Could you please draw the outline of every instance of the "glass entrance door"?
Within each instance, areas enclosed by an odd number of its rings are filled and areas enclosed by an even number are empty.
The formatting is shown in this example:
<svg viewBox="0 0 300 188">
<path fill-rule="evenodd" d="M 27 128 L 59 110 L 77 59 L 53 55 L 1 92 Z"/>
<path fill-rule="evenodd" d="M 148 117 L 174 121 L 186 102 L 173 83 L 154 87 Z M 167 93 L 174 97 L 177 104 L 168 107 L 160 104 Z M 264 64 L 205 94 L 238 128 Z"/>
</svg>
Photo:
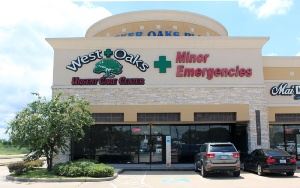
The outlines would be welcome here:
<svg viewBox="0 0 300 188">
<path fill-rule="evenodd" d="M 163 157 L 162 157 L 164 149 L 163 144 L 164 143 L 163 140 L 164 136 L 158 136 L 154 135 L 156 136 L 151 136 L 151 147 L 150 151 L 151 155 L 151 163 L 162 163 L 163 161 Z"/>
<path fill-rule="evenodd" d="M 134 144 L 134 160 L 133 158 L 134 163 L 161 163 L 165 162 L 165 147 L 166 149 L 165 142 L 165 135 L 169 135 L 170 130 L 169 126 L 163 125 L 164 126 L 154 125 L 133 125 L 135 126 L 131 126 L 132 139 Z"/>
<path fill-rule="evenodd" d="M 151 144 L 149 140 L 150 136 L 148 135 L 142 135 L 140 136 L 139 137 L 139 163 L 150 163 L 150 156 Z"/>
<path fill-rule="evenodd" d="M 137 135 L 138 144 L 137 142 L 138 150 L 136 153 L 135 158 L 136 163 L 162 163 L 163 161 L 163 155 L 165 152 L 165 147 L 163 143 L 165 142 L 165 136 L 161 136 L 153 135 L 154 136 L 146 135 L 139 135 L 138 137 Z"/>
</svg>

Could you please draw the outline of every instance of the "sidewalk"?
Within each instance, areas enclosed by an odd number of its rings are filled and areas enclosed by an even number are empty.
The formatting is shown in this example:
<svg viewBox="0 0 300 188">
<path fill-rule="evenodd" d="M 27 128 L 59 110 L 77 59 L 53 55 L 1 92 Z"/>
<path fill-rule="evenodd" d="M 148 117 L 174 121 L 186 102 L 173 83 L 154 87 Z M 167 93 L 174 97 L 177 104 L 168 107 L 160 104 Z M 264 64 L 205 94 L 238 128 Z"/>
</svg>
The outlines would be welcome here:
<svg viewBox="0 0 300 188">
<path fill-rule="evenodd" d="M 19 155 L 0 155 L 0 166 L 8 165 L 8 164 L 20 161 L 22 161 L 25 155 L 23 154 Z"/>
<path fill-rule="evenodd" d="M 0 155 L 0 159 L 5 159 L 18 158 L 22 158 L 26 155 L 24 154 L 21 154 L 17 155 Z"/>
<path fill-rule="evenodd" d="M 194 170 L 194 165 L 193 163 L 190 163 L 186 164 L 172 164 L 171 167 L 167 167 L 166 164 L 128 164 L 108 164 L 114 167 L 115 169 L 130 170 L 145 170 L 149 171 L 153 170 L 168 171 L 187 171 Z M 300 171 L 300 161 L 297 161 L 297 171 Z"/>
<path fill-rule="evenodd" d="M 128 170 L 147 171 L 156 170 L 163 171 L 187 171 L 194 170 L 194 164 L 188 163 L 190 164 L 173 164 L 169 167 L 166 166 L 166 164 L 128 164 L 108 164 L 114 167 L 116 169 Z"/>
</svg>

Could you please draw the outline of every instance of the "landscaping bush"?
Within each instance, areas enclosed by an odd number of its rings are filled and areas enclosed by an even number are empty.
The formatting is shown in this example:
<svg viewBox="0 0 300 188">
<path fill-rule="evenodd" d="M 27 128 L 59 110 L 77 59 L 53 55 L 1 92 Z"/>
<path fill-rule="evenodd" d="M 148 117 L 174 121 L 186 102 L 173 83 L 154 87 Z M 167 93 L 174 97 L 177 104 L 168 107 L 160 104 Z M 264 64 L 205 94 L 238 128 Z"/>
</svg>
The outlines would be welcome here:
<svg viewBox="0 0 300 188">
<path fill-rule="evenodd" d="M 15 173 L 13 174 L 19 175 L 23 173 L 33 169 L 37 167 L 41 167 L 43 165 L 43 161 L 41 160 L 36 160 L 32 161 L 22 161 L 13 163 L 8 165 L 8 168 L 10 173 Z"/>
<path fill-rule="evenodd" d="M 114 171 L 113 167 L 108 166 L 103 164 L 94 164 L 96 165 L 88 166 L 87 169 L 87 176 L 92 177 L 109 177 L 113 176 L 114 172 Z"/>
<path fill-rule="evenodd" d="M 25 161 L 25 166 L 29 169 L 37 168 L 38 167 L 42 167 L 44 163 L 45 162 L 39 159 L 31 161 Z"/>
<path fill-rule="evenodd" d="M 55 165 L 54 168 L 54 173 L 60 176 L 75 177 L 85 176 L 86 177 L 108 177 L 113 176 L 114 172 L 114 168 L 104 164 L 95 164 L 94 162 L 86 160 L 79 160 L 81 161 L 69 162 Z"/>
<path fill-rule="evenodd" d="M 21 174 L 27 171 L 27 168 L 24 161 L 19 161 L 21 162 L 17 162 L 9 164 L 8 167 L 10 173 L 13 173 L 17 175 Z"/>
</svg>

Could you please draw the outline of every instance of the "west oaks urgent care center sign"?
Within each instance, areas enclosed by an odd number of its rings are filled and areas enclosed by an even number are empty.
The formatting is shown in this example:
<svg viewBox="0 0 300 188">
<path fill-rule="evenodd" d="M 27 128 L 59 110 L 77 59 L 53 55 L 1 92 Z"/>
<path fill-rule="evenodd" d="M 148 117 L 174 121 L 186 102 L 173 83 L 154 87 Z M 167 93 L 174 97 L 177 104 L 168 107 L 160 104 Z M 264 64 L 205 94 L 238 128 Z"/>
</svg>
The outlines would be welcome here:
<svg viewBox="0 0 300 188">
<path fill-rule="evenodd" d="M 185 84 L 210 83 L 217 79 L 219 85 L 223 81 L 233 80 L 236 82 L 242 80 L 246 80 L 253 76 L 253 69 L 246 63 L 241 62 L 241 64 L 229 63 L 232 59 L 225 59 L 220 63 L 218 62 L 220 58 L 217 53 L 194 53 L 198 50 L 180 50 L 164 49 L 162 52 L 155 48 L 156 52 L 139 49 L 128 49 L 118 48 L 114 49 L 110 48 L 102 48 L 104 49 L 95 50 L 89 53 L 83 54 L 73 58 L 65 67 L 65 68 L 72 73 L 71 84 L 79 86 L 88 85 L 152 85 Z M 84 75 L 80 73 L 84 71 Z"/>
</svg>

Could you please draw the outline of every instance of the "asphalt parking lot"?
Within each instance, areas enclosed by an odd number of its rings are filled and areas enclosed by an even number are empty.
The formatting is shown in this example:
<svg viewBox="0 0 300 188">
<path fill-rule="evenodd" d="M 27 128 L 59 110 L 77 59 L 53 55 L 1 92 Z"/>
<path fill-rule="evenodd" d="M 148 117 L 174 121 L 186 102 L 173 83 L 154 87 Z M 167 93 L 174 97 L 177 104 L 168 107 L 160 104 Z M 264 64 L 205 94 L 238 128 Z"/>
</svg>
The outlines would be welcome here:
<svg viewBox="0 0 300 188">
<path fill-rule="evenodd" d="M 8 173 L 7 168 L 1 165 L 0 170 L 0 187 L 3 188 L 41 188 L 41 187 L 46 188 L 96 188 L 159 188 L 163 187 L 170 188 L 192 188 L 199 187 L 242 188 L 264 188 L 268 187 L 277 188 L 281 188 L 285 187 L 292 188 L 299 188 L 300 184 L 300 173 L 296 172 L 294 177 L 287 177 L 283 175 L 272 175 L 261 177 L 249 172 L 242 172 L 240 178 L 235 178 L 225 174 L 215 174 L 207 178 L 203 178 L 197 173 L 190 171 L 126 171 L 120 174 L 118 178 L 112 181 L 102 182 L 68 183 L 39 183 L 13 182 L 5 180 L 5 177 Z"/>
</svg>

